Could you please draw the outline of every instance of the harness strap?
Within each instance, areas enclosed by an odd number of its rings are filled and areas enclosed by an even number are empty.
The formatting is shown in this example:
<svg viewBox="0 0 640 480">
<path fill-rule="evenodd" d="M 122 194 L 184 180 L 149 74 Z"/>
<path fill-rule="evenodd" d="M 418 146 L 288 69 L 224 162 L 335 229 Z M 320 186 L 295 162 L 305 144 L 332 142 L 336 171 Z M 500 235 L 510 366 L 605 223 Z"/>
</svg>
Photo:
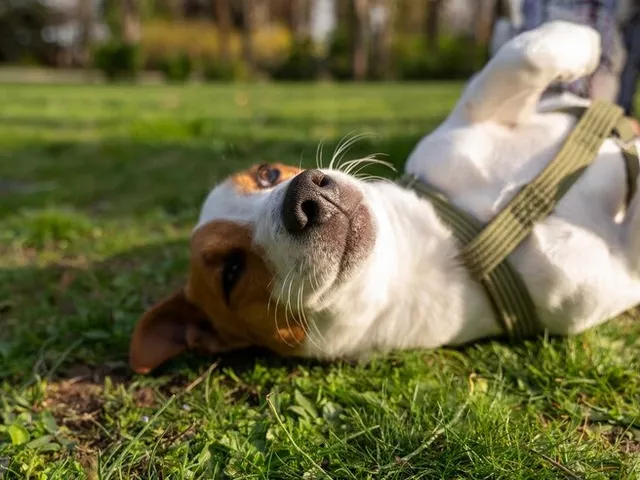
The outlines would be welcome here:
<svg viewBox="0 0 640 480">
<path fill-rule="evenodd" d="M 636 136 L 634 131 L 627 118 L 623 117 L 621 121 L 616 126 L 615 130 L 620 141 L 619 143 L 625 162 L 627 177 L 627 194 L 626 198 L 628 207 L 638 189 L 637 180 L 640 173 L 640 166 L 637 148 L 635 141 Z"/>
<path fill-rule="evenodd" d="M 477 279 L 484 287 L 490 300 L 493 311 L 508 336 L 518 338 L 533 336 L 540 331 L 539 323 L 534 304 L 530 297 L 525 284 L 518 272 L 512 267 L 508 259 L 504 259 L 491 274 L 481 279 Z M 431 202 L 442 221 L 448 225 L 461 245 L 468 245 L 482 231 L 483 225 L 472 216 L 454 206 L 445 196 L 423 183 L 415 175 L 405 174 L 398 180 L 398 184 L 412 189 Z"/>
<path fill-rule="evenodd" d="M 627 169 L 628 186 L 627 201 L 631 199 L 636 190 L 636 181 L 640 168 L 636 151 L 633 131 L 625 119 L 621 108 L 603 101 L 594 101 L 590 107 L 571 111 L 580 119 L 557 155 L 537 177 L 520 191 L 510 203 L 485 227 L 476 219 L 456 207 L 440 192 L 420 180 L 414 175 L 406 174 L 399 179 L 399 184 L 412 189 L 431 202 L 440 218 L 449 226 L 462 247 L 460 257 L 474 278 L 482 284 L 486 290 L 497 318 L 509 337 L 521 337 L 533 336 L 541 330 L 535 306 L 522 278 L 511 265 L 507 257 L 531 231 L 535 223 L 548 215 L 555 207 L 558 202 L 596 157 L 603 142 L 613 131 L 620 138 Z"/>
<path fill-rule="evenodd" d="M 557 155 L 535 179 L 524 187 L 515 197 L 483 230 L 474 240 L 464 247 L 461 255 L 465 264 L 476 278 L 483 279 L 493 271 L 521 242 L 531 231 L 535 223 L 550 214 L 556 204 L 575 182 L 583 171 L 591 164 L 597 155 L 602 144 L 619 122 L 624 112 L 620 107 L 597 99 L 582 116 Z"/>
<path fill-rule="evenodd" d="M 627 183 L 627 187 L 626 204 L 629 205 L 637 190 L 637 180 L 640 173 L 640 168 L 639 157 L 635 141 L 636 135 L 630 123 L 628 118 L 623 116 L 614 127 L 613 132 L 617 138 L 624 158 L 625 164 Z M 579 119 L 586 111 L 588 107 L 580 106 L 572 106 L 558 109 L 554 112 L 560 112 L 569 114 Z"/>
</svg>

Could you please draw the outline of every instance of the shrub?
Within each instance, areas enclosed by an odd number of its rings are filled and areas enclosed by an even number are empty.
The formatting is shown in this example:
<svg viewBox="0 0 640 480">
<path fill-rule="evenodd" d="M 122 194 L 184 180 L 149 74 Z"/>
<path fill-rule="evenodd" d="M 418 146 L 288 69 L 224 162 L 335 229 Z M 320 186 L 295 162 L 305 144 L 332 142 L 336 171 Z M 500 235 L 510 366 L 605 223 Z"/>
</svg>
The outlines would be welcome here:
<svg viewBox="0 0 640 480">
<path fill-rule="evenodd" d="M 289 80 L 302 81 L 313 80 L 317 78 L 319 71 L 319 66 L 318 59 L 315 54 L 313 43 L 309 40 L 300 42 L 294 43 L 286 60 L 272 71 L 272 77 L 277 80 Z"/>
<path fill-rule="evenodd" d="M 478 45 L 471 39 L 459 37 L 440 37 L 438 47 L 435 52 L 429 52 L 426 47 L 422 38 L 414 36 L 405 36 L 396 39 L 394 47 L 394 56 L 396 60 L 396 69 L 399 77 L 406 80 L 445 79 L 464 79 L 468 78 L 480 69 L 487 62 L 488 52 L 486 45 Z"/>
<path fill-rule="evenodd" d="M 145 67 L 152 69 L 162 69 L 166 62 L 180 55 L 186 55 L 194 62 L 201 58 L 215 58 L 218 54 L 219 46 L 217 30 L 212 23 L 200 21 L 190 21 L 172 22 L 161 20 L 155 20 L 142 25 L 141 46 L 145 54 Z M 234 36 L 231 47 L 234 52 L 240 49 Z"/>
<path fill-rule="evenodd" d="M 97 47 L 94 53 L 94 64 L 106 77 L 110 81 L 114 81 L 120 79 L 134 79 L 137 75 L 141 66 L 141 55 L 139 46 L 126 44 L 118 41 L 108 42 Z"/>
<path fill-rule="evenodd" d="M 249 72 L 244 63 L 238 60 L 233 60 L 226 62 L 221 60 L 207 59 L 202 63 L 202 74 L 204 79 L 208 81 L 219 81 L 228 82 L 238 80 L 247 80 L 249 77 Z"/>
<path fill-rule="evenodd" d="M 188 54 L 181 52 L 181 53 L 167 57 L 161 62 L 160 69 L 168 81 L 173 82 L 183 82 L 187 81 L 192 71 L 193 63 Z"/>
<path fill-rule="evenodd" d="M 292 49 L 293 43 L 291 33 L 287 28 L 277 25 L 271 25 L 267 27 L 254 32 L 253 39 L 253 46 L 256 65 L 259 69 L 268 72 L 273 72 L 278 66 L 285 62 Z"/>
<path fill-rule="evenodd" d="M 247 78 L 247 67 L 241 64 L 242 42 L 240 32 L 232 32 L 229 39 L 230 66 L 221 65 L 219 57 L 219 41 L 217 28 L 212 22 L 187 20 L 177 22 L 171 22 L 163 20 L 156 20 L 143 24 L 141 42 L 146 61 L 145 66 L 150 69 L 163 69 L 168 59 L 184 53 L 191 59 L 192 65 L 202 61 L 205 66 L 204 70 L 210 73 L 209 79 L 222 79 L 229 76 L 232 69 L 234 79 Z M 257 68 L 269 71 L 284 62 L 291 47 L 291 35 L 286 28 L 276 25 L 272 25 L 255 32 L 253 38 L 253 49 Z"/>
<path fill-rule="evenodd" d="M 337 28 L 329 41 L 327 67 L 330 74 L 335 80 L 347 80 L 352 78 L 350 42 L 348 30 L 342 28 Z"/>
</svg>

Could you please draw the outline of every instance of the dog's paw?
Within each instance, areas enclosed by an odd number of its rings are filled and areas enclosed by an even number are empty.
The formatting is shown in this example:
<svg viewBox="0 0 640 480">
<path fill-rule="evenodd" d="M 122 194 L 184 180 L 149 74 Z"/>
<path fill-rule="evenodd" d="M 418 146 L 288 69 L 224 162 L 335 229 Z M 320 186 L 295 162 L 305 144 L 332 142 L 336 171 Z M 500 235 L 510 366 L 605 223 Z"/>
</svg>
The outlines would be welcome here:
<svg viewBox="0 0 640 480">
<path fill-rule="evenodd" d="M 515 38 L 512 47 L 515 53 L 519 54 L 529 69 L 536 73 L 543 73 L 546 78 L 555 81 L 570 82 L 591 74 L 596 70 L 600 62 L 601 50 L 601 41 L 600 34 L 594 29 L 588 26 L 562 21 L 553 21 L 523 34 Z"/>
</svg>

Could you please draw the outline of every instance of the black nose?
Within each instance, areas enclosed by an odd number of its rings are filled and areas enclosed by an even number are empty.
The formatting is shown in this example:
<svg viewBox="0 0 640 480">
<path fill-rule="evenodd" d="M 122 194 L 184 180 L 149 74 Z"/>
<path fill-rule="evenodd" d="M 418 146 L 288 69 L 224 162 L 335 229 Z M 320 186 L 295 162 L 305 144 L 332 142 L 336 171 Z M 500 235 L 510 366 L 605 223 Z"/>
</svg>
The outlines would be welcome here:
<svg viewBox="0 0 640 480">
<path fill-rule="evenodd" d="M 335 203 L 338 199 L 339 193 L 336 182 L 329 176 L 318 170 L 306 170 L 292 179 L 285 194 L 282 213 L 284 225 L 288 232 L 292 234 L 297 234 L 319 225 L 330 219 L 337 210 Z"/>
</svg>

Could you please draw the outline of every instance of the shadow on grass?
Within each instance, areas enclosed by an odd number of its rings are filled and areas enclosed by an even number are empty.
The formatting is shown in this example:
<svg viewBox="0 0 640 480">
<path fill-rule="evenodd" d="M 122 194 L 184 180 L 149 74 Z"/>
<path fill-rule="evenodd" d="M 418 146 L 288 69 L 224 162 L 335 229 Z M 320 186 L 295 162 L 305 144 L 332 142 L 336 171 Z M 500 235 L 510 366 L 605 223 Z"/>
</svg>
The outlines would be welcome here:
<svg viewBox="0 0 640 480">
<path fill-rule="evenodd" d="M 21 187 L 0 189 L 0 215 L 14 215 L 24 209 L 36 209 L 51 205 L 67 207 L 104 218 L 131 218 L 158 211 L 174 214 L 197 211 L 204 197 L 211 186 L 237 170 L 256 163 L 279 162 L 309 167 L 316 165 L 316 154 L 319 142 L 308 138 L 298 132 L 295 139 L 270 139 L 232 137 L 225 135 L 202 138 L 173 139 L 149 132 L 149 140 L 139 138 L 134 141 L 116 137 L 94 142 L 61 141 L 35 142 L 33 146 L 10 149 L 0 152 L 0 183 Z M 391 162 L 400 172 L 407 157 L 422 135 L 405 134 L 378 138 L 364 138 L 356 143 L 344 158 L 353 159 L 376 153 L 382 154 L 381 158 Z M 341 138 L 332 137 L 324 143 L 323 165 L 327 165 Z M 393 171 L 373 166 L 366 173 L 393 176 Z"/>
<path fill-rule="evenodd" d="M 0 360 L 0 379 L 24 382 L 34 375 L 52 379 L 76 378 L 95 383 L 101 383 L 107 375 L 117 382 L 128 380 L 134 375 L 127 365 L 130 335 L 136 322 L 146 308 L 181 286 L 185 278 L 188 256 L 187 238 L 159 244 L 140 247 L 112 256 L 101 262 L 83 265 L 57 265 L 40 268 L 30 267 L 0 269 Z M 206 356 L 188 353 L 168 362 L 155 372 L 155 376 L 184 371 L 201 371 L 214 362 L 219 362 L 218 368 L 229 368 L 239 374 L 259 363 L 293 370 L 302 363 L 307 365 L 319 363 L 305 360 L 289 360 L 278 357 L 263 349 L 255 348 L 230 353 L 222 356 Z"/>
</svg>

